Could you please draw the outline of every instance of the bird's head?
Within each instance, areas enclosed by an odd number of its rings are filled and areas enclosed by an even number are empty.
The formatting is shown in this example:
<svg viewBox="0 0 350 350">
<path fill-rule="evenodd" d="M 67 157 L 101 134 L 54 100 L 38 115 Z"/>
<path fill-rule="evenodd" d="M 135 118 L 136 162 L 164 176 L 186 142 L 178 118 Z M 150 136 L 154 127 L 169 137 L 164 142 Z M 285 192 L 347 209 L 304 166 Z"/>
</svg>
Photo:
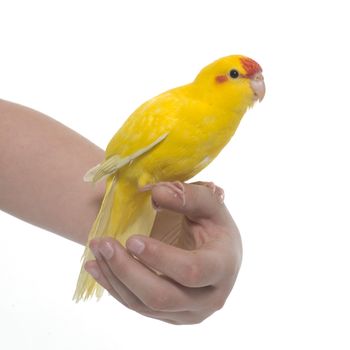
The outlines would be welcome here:
<svg viewBox="0 0 350 350">
<path fill-rule="evenodd" d="M 248 57 L 240 55 L 232 55 L 220 59 L 203 68 L 195 80 L 195 84 L 206 94 L 208 98 L 212 98 L 213 100 L 226 106 L 245 110 L 253 105 L 257 101 L 262 101 L 265 94 L 265 85 L 262 73 L 262 69 L 258 63 Z"/>
</svg>

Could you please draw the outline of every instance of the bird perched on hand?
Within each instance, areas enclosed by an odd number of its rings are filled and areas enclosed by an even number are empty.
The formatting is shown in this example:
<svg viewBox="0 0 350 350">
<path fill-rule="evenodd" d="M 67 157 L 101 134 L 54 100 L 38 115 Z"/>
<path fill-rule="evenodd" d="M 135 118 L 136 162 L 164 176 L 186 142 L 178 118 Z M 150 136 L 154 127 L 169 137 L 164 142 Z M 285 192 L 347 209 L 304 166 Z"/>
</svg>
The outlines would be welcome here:
<svg viewBox="0 0 350 350">
<path fill-rule="evenodd" d="M 127 239 L 134 234 L 150 234 L 157 210 L 152 206 L 150 188 L 158 182 L 165 182 L 174 187 L 180 197 L 183 190 L 180 182 L 188 180 L 208 165 L 229 141 L 237 128 L 242 117 L 248 108 L 253 106 L 257 100 L 261 101 L 266 93 L 261 66 L 250 58 L 239 55 L 232 55 L 220 59 L 203 68 L 192 83 L 165 92 L 141 105 L 126 121 L 112 139 L 107 147 L 104 161 L 88 171 L 84 178 L 87 182 L 96 182 L 106 178 L 106 190 L 100 210 L 89 234 L 89 241 L 94 238 L 109 236 L 119 240 L 124 246 Z M 83 258 L 83 264 L 74 297 L 76 301 L 88 298 L 95 294 L 99 298 L 104 290 L 84 269 L 84 263 L 94 257 L 87 246 Z M 177 185 L 169 182 L 179 181 Z"/>
</svg>

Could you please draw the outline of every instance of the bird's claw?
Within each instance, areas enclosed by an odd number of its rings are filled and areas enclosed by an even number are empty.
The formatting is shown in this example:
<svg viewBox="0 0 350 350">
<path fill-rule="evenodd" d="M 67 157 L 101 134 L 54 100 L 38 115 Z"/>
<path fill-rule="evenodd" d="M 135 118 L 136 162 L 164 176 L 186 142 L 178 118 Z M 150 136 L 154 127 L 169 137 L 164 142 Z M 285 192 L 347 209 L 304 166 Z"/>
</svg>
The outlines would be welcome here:
<svg viewBox="0 0 350 350">
<path fill-rule="evenodd" d="M 211 182 L 197 181 L 198 182 L 194 182 L 194 184 L 201 185 L 209 188 L 212 192 L 212 194 L 214 194 L 217 196 L 220 203 L 223 203 L 225 198 L 225 193 L 223 189 L 215 184 L 216 183 Z"/>
</svg>

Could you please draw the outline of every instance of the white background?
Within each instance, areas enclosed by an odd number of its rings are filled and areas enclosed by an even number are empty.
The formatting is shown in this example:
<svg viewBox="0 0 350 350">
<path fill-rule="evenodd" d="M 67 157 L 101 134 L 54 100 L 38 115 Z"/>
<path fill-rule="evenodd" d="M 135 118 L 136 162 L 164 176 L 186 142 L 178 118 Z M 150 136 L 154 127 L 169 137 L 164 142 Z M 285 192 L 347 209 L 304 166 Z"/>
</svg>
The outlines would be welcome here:
<svg viewBox="0 0 350 350">
<path fill-rule="evenodd" d="M 220 1 L 130 1 L 0 1 L 0 97 L 29 106 L 53 117 L 104 147 L 123 121 L 140 103 L 165 90 L 191 81 L 203 66 L 224 55 L 242 53 L 255 59 L 263 66 L 267 89 L 265 101 L 247 113 L 232 142 L 198 178 L 214 181 L 226 189 L 226 202 L 242 233 L 244 248 L 244 262 L 236 285 L 224 308 L 199 326 L 173 326 L 139 316 L 106 296 L 100 303 L 74 304 L 71 299 L 80 265 L 81 246 L 0 213 L 0 349 L 188 349 L 192 348 L 269 349 L 350 349 L 350 291 L 349 275 L 350 259 L 349 117 L 349 24 L 347 1 Z"/>
</svg>

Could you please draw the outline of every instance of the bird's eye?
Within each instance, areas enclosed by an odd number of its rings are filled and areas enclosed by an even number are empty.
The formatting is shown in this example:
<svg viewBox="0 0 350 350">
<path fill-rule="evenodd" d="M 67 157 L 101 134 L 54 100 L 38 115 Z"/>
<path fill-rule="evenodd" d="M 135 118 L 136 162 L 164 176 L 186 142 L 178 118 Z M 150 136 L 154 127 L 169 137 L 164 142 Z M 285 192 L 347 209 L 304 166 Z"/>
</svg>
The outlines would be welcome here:
<svg viewBox="0 0 350 350">
<path fill-rule="evenodd" d="M 237 79 L 239 77 L 239 73 L 236 69 L 232 69 L 229 74 L 230 74 L 230 77 L 234 79 Z"/>
</svg>

